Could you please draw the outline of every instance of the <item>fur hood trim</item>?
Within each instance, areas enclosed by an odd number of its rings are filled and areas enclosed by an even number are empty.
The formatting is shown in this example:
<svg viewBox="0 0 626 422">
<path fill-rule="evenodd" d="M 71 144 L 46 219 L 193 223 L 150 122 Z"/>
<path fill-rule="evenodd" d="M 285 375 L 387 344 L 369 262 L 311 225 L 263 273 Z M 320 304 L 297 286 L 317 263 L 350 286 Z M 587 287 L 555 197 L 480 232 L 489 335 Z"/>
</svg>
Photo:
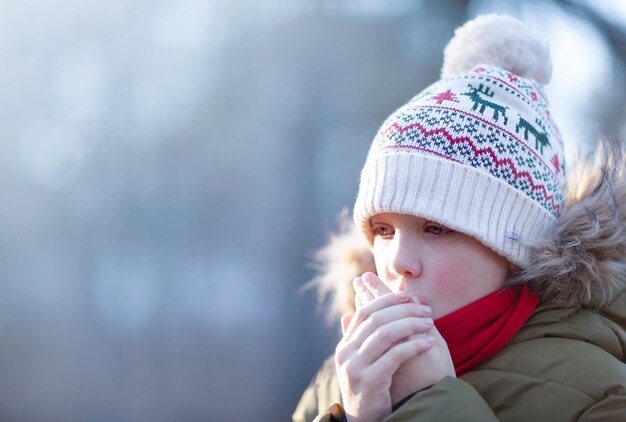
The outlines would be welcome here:
<svg viewBox="0 0 626 422">
<path fill-rule="evenodd" d="M 368 242 L 349 216 L 347 208 L 339 215 L 340 230 L 331 236 L 329 242 L 315 254 L 315 268 L 319 275 L 310 282 L 307 287 L 317 287 L 318 303 L 327 305 L 326 314 L 328 323 L 333 323 L 345 313 L 351 313 L 355 312 L 354 293 L 352 285 L 352 280 L 366 272 L 375 272 L 374 259 Z"/>
<path fill-rule="evenodd" d="M 580 159 L 574 171 L 567 177 L 565 209 L 554 230 L 546 237 L 530 244 L 527 267 L 513 278 L 510 283 L 514 285 L 526 284 L 541 295 L 542 302 L 564 307 L 577 306 L 601 308 L 609 305 L 626 287 L 626 159 L 622 145 L 618 140 L 600 138 L 594 163 L 590 158 Z"/>
</svg>

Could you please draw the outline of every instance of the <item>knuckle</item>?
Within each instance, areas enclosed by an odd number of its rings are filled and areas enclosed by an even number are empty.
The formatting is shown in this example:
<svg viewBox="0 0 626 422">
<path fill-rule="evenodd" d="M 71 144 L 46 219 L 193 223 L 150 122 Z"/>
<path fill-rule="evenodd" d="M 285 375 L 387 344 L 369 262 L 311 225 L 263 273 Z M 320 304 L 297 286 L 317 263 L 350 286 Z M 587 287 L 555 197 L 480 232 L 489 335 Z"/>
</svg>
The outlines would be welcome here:
<svg viewBox="0 0 626 422">
<path fill-rule="evenodd" d="M 414 330 L 422 331 L 427 327 L 427 323 L 426 322 L 423 318 L 418 317 L 415 317 L 411 318 L 411 325 Z"/>
<path fill-rule="evenodd" d="M 394 358 L 400 358 L 406 355 L 409 350 L 406 345 L 407 344 L 400 344 L 389 351 L 391 352 Z"/>
<path fill-rule="evenodd" d="M 346 352 L 347 346 L 346 342 L 343 340 L 341 340 L 337 345 L 335 349 L 335 356 L 338 357 L 344 356 Z"/>
<path fill-rule="evenodd" d="M 346 363 L 343 367 L 343 371 L 350 376 L 352 382 L 356 383 L 360 380 L 361 374 L 359 369 L 359 365 L 353 360 L 351 360 Z"/>
<path fill-rule="evenodd" d="M 390 337 L 391 337 L 390 333 L 386 330 L 381 328 L 377 328 L 372 334 L 378 341 L 385 342 L 387 343 L 390 342 Z"/>
<path fill-rule="evenodd" d="M 375 314 L 370 315 L 366 321 L 367 322 L 369 322 L 369 324 L 375 327 L 376 327 L 380 326 L 382 322 L 381 319 L 380 315 L 377 314 L 377 313 L 373 313 Z"/>
<path fill-rule="evenodd" d="M 362 322 L 361 326 L 361 330 L 366 331 L 368 331 L 372 329 L 372 327 L 376 327 L 376 325 L 374 325 L 374 323 L 371 318 L 369 318 Z"/>
<path fill-rule="evenodd" d="M 415 329 L 422 329 L 424 325 L 424 324 L 421 319 L 422 318 L 416 317 L 412 317 L 410 320 L 412 328 Z"/>
<path fill-rule="evenodd" d="M 335 363 L 339 365 L 343 364 L 346 360 L 348 355 L 348 352 L 343 344 L 340 342 L 336 348 L 335 351 Z"/>
<path fill-rule="evenodd" d="M 367 314 L 365 310 L 364 312 L 364 308 L 359 308 L 355 313 L 353 318 L 354 318 L 357 323 L 361 323 L 363 320 L 367 318 Z"/>
<path fill-rule="evenodd" d="M 422 312 L 419 306 L 415 304 L 408 304 L 409 306 L 410 311 L 409 311 L 412 316 L 416 316 L 417 317 L 422 316 Z"/>
</svg>

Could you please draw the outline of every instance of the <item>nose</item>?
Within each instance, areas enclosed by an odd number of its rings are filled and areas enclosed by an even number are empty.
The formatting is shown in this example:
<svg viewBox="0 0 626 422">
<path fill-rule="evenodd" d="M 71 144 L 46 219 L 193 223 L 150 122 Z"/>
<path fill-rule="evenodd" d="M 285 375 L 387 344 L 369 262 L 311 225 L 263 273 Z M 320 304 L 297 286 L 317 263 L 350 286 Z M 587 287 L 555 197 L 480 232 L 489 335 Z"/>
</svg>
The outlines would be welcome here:
<svg viewBox="0 0 626 422">
<path fill-rule="evenodd" d="M 394 238 L 393 246 L 390 251 L 390 255 L 388 263 L 388 270 L 390 274 L 401 281 L 400 289 L 404 289 L 404 285 L 408 279 L 418 278 L 422 271 L 421 256 L 421 247 L 416 239 L 399 235 Z"/>
</svg>

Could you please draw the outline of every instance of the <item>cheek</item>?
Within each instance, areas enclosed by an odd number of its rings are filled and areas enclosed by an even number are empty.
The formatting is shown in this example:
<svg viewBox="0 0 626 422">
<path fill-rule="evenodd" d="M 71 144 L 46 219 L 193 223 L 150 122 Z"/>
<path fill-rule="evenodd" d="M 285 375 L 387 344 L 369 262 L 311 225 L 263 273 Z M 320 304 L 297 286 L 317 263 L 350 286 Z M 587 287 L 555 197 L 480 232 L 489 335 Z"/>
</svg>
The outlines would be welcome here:
<svg viewBox="0 0 626 422">
<path fill-rule="evenodd" d="M 446 301 L 465 305 L 485 296 L 502 287 L 506 274 L 506 265 L 500 265 L 498 261 L 486 259 L 480 254 L 466 254 L 452 255 L 439 261 L 437 265 L 433 267 L 433 290 L 440 298 L 445 296 Z"/>
<path fill-rule="evenodd" d="M 448 297 L 449 298 L 455 297 L 460 298 L 468 294 L 472 290 L 471 288 L 472 284 L 467 269 L 462 266 L 455 263 L 442 264 L 444 265 L 439 264 L 433 271 L 434 281 L 433 289 L 436 294 Z"/>
</svg>

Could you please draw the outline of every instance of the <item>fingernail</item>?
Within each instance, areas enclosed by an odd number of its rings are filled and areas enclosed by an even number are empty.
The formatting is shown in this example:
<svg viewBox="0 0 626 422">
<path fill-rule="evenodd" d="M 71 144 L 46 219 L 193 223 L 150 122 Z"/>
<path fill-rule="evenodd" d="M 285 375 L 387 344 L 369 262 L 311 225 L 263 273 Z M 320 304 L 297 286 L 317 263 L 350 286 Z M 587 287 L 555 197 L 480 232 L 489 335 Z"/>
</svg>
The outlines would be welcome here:
<svg viewBox="0 0 626 422">
<path fill-rule="evenodd" d="M 364 273 L 366 274 L 363 274 L 362 278 L 366 283 L 371 284 L 373 282 L 372 279 L 372 274 L 368 273 Z"/>
<path fill-rule="evenodd" d="M 411 295 L 411 298 L 412 302 L 417 303 L 415 304 L 420 304 L 420 302 L 417 296 L 413 295 Z"/>
<path fill-rule="evenodd" d="M 396 293 L 397 298 L 401 300 L 407 300 L 408 298 L 408 297 L 407 293 L 403 291 L 400 291 Z"/>
<path fill-rule="evenodd" d="M 428 326 L 434 326 L 434 322 L 431 318 L 427 318 L 425 319 L 424 320 L 424 324 Z"/>
<path fill-rule="evenodd" d="M 421 308 L 422 312 L 428 314 L 432 313 L 432 308 L 426 305 L 422 305 Z"/>
</svg>

